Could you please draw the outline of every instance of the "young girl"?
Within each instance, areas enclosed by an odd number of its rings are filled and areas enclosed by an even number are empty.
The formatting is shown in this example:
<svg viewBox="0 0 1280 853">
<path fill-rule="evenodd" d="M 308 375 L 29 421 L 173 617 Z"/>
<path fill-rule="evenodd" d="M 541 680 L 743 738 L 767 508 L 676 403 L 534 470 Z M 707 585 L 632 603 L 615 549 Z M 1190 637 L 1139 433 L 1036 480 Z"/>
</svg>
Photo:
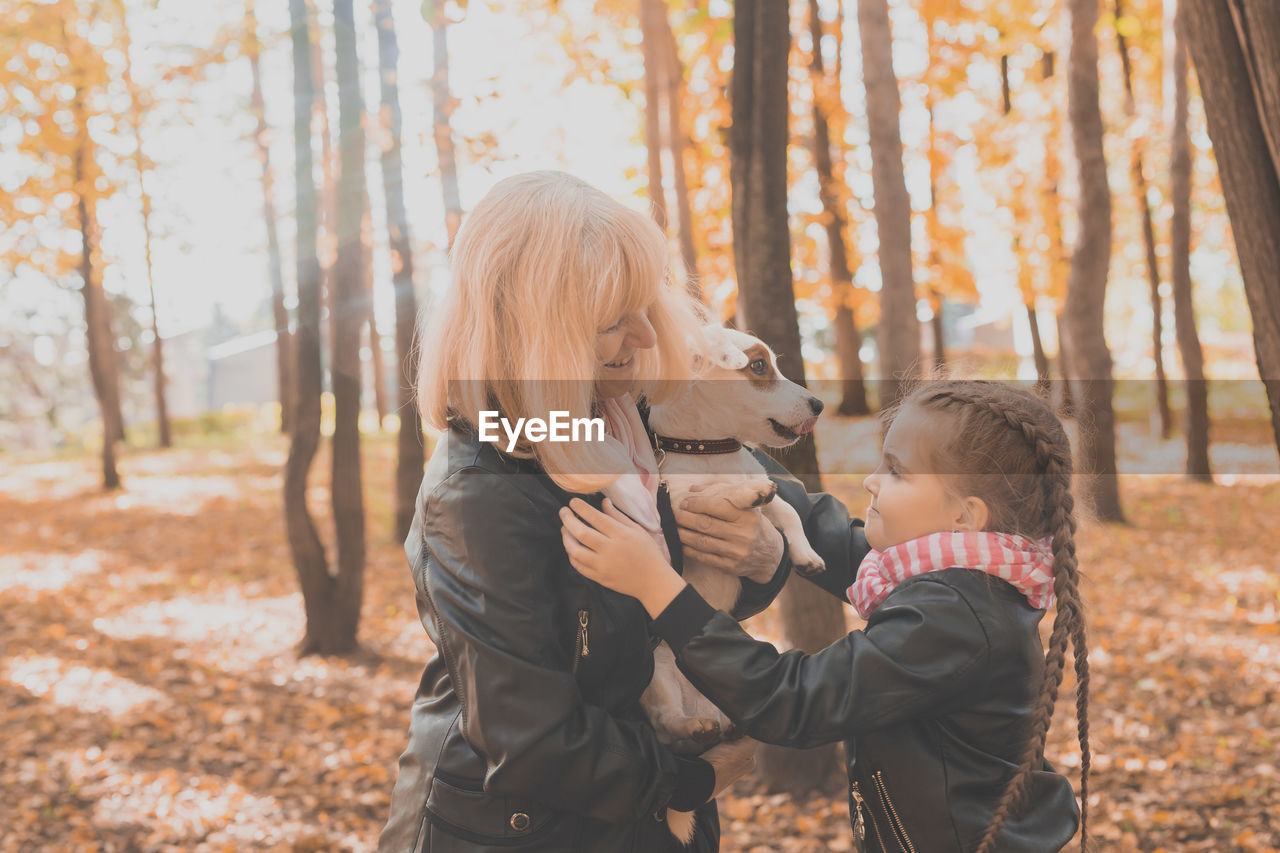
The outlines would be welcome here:
<svg viewBox="0 0 1280 853">
<path fill-rule="evenodd" d="M 947 381 L 914 391 L 889 417 L 880 466 L 863 483 L 871 497 L 861 546 L 854 521 L 846 548 L 866 551 L 846 594 L 868 624 L 819 653 L 781 652 L 750 637 L 725 615 L 714 611 L 685 584 L 631 520 L 606 501 L 603 513 L 578 500 L 561 512 L 564 544 L 574 567 L 589 578 L 638 599 L 654 619 L 655 630 L 675 651 L 682 671 L 753 739 L 802 748 L 844 739 L 849 765 L 851 819 L 857 843 L 875 851 L 1028 851 L 1059 851 L 1086 822 L 1067 781 L 1042 757 L 1069 641 L 1074 645 L 1079 739 L 1082 752 L 1081 803 L 1088 803 L 1088 670 L 1075 550 L 1070 447 L 1062 425 L 1044 403 L 1028 392 L 989 382 Z M 1040 644 L 1038 622 L 1056 599 L 1057 609 L 1047 655 Z M 830 590 L 833 578 L 817 579 Z"/>
</svg>

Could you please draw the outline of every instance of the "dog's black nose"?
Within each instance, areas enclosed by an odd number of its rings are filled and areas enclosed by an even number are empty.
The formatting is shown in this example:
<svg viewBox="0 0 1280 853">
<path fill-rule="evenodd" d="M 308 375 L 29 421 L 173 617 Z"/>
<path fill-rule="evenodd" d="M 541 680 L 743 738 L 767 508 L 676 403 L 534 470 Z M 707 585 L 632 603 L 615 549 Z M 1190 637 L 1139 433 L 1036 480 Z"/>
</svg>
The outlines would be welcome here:
<svg viewBox="0 0 1280 853">
<path fill-rule="evenodd" d="M 809 405 L 814 416 L 818 415 L 823 411 L 824 405 L 822 401 L 815 396 L 810 397 Z"/>
</svg>

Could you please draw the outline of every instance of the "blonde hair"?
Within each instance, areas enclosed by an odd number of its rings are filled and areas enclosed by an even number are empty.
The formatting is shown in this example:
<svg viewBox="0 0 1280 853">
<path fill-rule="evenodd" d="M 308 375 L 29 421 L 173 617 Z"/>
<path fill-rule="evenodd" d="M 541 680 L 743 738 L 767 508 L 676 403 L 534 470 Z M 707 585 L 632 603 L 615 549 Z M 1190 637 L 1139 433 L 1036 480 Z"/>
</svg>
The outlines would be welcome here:
<svg viewBox="0 0 1280 853">
<path fill-rule="evenodd" d="M 505 418 L 547 417 L 551 411 L 567 411 L 571 418 L 594 416 L 597 333 L 627 313 L 645 310 L 656 334 L 656 346 L 636 352 L 634 396 L 659 404 L 681 393 L 692 376 L 692 348 L 701 319 L 699 308 L 675 280 L 669 264 L 666 238 L 654 221 L 571 175 L 550 171 L 524 173 L 500 181 L 469 214 L 459 230 L 451 253 L 452 283 L 424 336 L 417 397 L 424 423 L 443 431 L 453 422 L 474 430 L 481 410 L 498 410 Z M 586 494 L 602 489 L 631 464 L 606 442 L 546 442 L 518 444 L 511 453 L 535 460 L 565 490 Z"/>
</svg>

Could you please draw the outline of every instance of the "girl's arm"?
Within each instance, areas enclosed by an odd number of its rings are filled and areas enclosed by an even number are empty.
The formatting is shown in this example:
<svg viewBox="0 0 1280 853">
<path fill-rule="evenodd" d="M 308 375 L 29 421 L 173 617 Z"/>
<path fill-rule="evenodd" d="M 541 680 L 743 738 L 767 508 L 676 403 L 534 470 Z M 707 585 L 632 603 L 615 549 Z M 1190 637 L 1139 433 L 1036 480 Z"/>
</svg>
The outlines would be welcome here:
<svg viewBox="0 0 1280 853">
<path fill-rule="evenodd" d="M 779 652 L 773 645 L 754 639 L 725 614 L 715 611 L 690 587 L 685 587 L 654 619 L 655 632 L 670 644 L 679 666 L 692 683 L 750 736 L 765 742 L 802 748 L 838 741 L 929 712 L 985 677 L 989 653 L 985 632 L 970 606 L 953 587 L 926 576 L 904 586 L 874 612 L 865 629 L 853 632 L 812 656 L 798 651 Z"/>
<path fill-rule="evenodd" d="M 903 585 L 873 613 L 864 632 L 856 630 L 819 653 L 783 652 L 746 634 L 729 615 L 713 610 L 644 540 L 645 532 L 606 502 L 603 514 L 577 498 L 563 514 L 565 546 L 576 569 L 599 583 L 637 598 L 654 619 L 655 631 L 669 644 L 688 679 L 753 739 L 804 748 L 835 741 L 928 712 L 983 677 L 990 654 L 985 629 L 963 596 L 938 576 L 923 576 Z"/>
</svg>

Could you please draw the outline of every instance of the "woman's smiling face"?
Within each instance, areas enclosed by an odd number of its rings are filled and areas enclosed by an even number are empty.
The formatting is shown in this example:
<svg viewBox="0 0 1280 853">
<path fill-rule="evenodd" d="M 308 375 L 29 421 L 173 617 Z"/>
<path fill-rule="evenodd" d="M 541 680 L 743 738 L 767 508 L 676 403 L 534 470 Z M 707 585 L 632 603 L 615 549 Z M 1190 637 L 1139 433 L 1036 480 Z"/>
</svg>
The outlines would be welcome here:
<svg viewBox="0 0 1280 853">
<path fill-rule="evenodd" d="M 597 362 L 595 384 L 597 395 L 603 398 L 620 396 L 630 390 L 635 379 L 636 355 L 637 351 L 653 347 L 656 342 L 656 334 L 649 320 L 647 310 L 638 310 L 619 317 L 610 327 L 598 331 L 596 343 Z"/>
<path fill-rule="evenodd" d="M 929 448 L 933 446 L 945 425 L 914 406 L 908 405 L 898 413 L 886 434 L 879 467 L 863 481 L 863 486 L 872 495 L 865 528 L 868 545 L 880 551 L 915 538 L 938 532 L 973 528 L 973 521 L 966 512 L 965 502 L 957 498 L 947 489 L 944 477 L 934 471 Z"/>
</svg>

